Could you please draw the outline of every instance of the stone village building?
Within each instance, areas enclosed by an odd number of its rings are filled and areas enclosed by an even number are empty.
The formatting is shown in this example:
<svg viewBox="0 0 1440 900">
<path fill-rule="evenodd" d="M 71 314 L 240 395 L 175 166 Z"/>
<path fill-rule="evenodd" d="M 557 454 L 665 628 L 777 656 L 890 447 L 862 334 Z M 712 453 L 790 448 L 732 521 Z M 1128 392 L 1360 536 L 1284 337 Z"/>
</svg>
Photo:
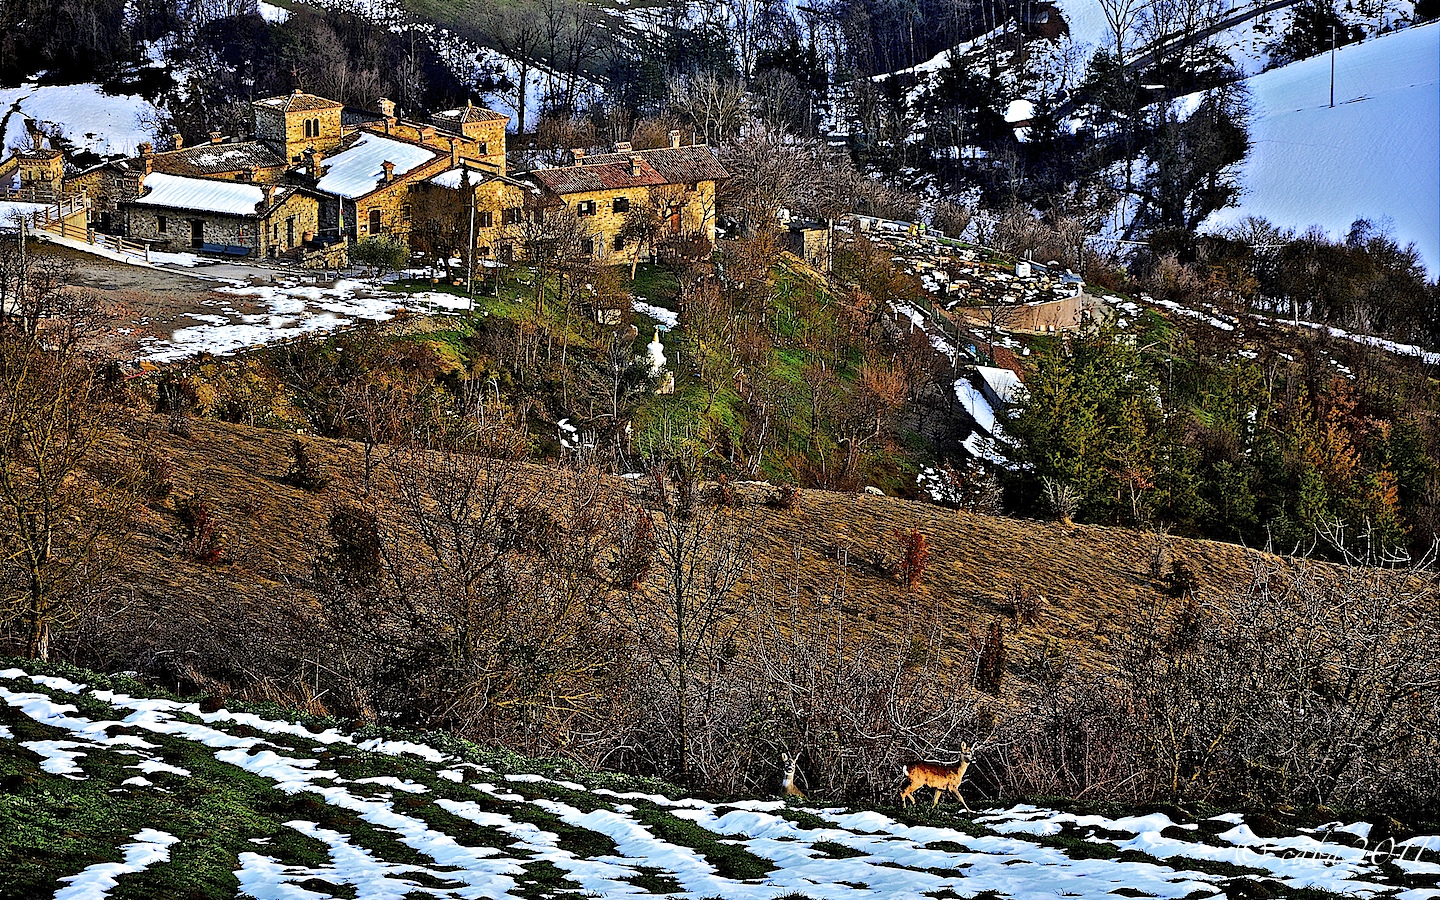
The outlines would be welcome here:
<svg viewBox="0 0 1440 900">
<path fill-rule="evenodd" d="M 562 205 L 570 208 L 591 234 L 589 249 L 597 259 L 621 258 L 637 249 L 626 247 L 626 223 L 631 211 L 643 204 L 652 204 L 665 234 L 701 236 L 713 245 L 716 234 L 716 189 L 728 174 L 706 145 L 682 146 L 679 131 L 671 131 L 669 147 L 633 151 L 628 143 L 619 143 L 613 153 L 594 155 L 574 150 L 574 165 L 533 171 L 522 177 L 540 187 L 542 207 Z"/>
<path fill-rule="evenodd" d="M 127 205 L 127 230 L 132 238 L 166 250 L 186 249 L 246 256 L 277 257 L 296 248 L 317 230 L 321 199 L 311 190 L 289 186 L 247 184 L 153 173 L 144 179 L 142 195 Z"/>
<path fill-rule="evenodd" d="M 414 192 L 471 187 L 476 215 L 476 244 L 482 255 L 509 259 L 516 251 L 521 223 L 559 205 L 571 207 L 595 235 L 589 248 L 598 259 L 627 258 L 622 232 L 629 209 L 646 202 L 657 208 L 667 232 L 715 240 L 715 186 L 728 175 L 706 145 L 681 146 L 678 132 L 672 132 L 670 147 L 637 151 L 622 143 L 613 152 L 589 157 L 576 150 L 576 165 L 508 176 L 506 160 L 507 116 L 470 104 L 415 121 L 398 117 L 393 102 L 380 100 L 374 112 L 347 108 L 338 102 L 299 91 L 253 103 L 253 138 L 239 142 L 213 132 L 208 143 L 187 147 L 176 134 L 173 149 L 156 151 L 151 144 L 141 144 L 135 157 L 115 159 L 66 177 L 59 151 L 30 151 L 0 162 L 0 187 L 8 166 L 30 190 L 88 198 L 94 229 L 159 246 L 274 257 L 385 235 L 407 238 Z"/>
</svg>

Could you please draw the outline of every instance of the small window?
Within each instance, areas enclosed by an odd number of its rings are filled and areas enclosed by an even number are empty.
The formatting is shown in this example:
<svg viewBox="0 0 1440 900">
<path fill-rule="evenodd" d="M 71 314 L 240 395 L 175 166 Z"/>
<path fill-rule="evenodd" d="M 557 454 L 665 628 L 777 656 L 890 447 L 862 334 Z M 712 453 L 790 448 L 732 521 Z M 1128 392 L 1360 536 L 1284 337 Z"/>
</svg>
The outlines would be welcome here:
<svg viewBox="0 0 1440 900">
<path fill-rule="evenodd" d="M 612 202 L 612 211 L 617 214 L 627 213 L 630 208 L 630 199 L 627 197 L 615 197 Z"/>
<path fill-rule="evenodd" d="M 596 201 L 582 201 L 576 204 L 577 215 L 583 217 L 596 215 Z"/>
<path fill-rule="evenodd" d="M 167 216 L 161 215 L 157 217 L 157 233 L 164 234 L 168 233 L 168 227 Z"/>
<path fill-rule="evenodd" d="M 688 182 L 687 185 L 687 191 L 693 192 L 697 190 L 697 182 Z"/>
<path fill-rule="evenodd" d="M 582 255 L 593 256 L 595 252 L 595 240 L 587 238 L 581 241 L 581 251 Z"/>
<path fill-rule="evenodd" d="M 617 234 L 614 238 L 612 246 L 614 251 L 622 251 L 625 247 L 625 236 Z"/>
<path fill-rule="evenodd" d="M 493 227 L 493 213 L 490 211 L 479 211 L 477 214 L 477 221 L 478 227 L 485 228 L 489 228 Z"/>
<path fill-rule="evenodd" d="M 381 210 L 377 208 L 369 210 L 368 216 L 369 234 L 380 234 L 382 231 L 381 216 Z"/>
<path fill-rule="evenodd" d="M 522 220 L 522 209 L 519 207 L 514 207 L 503 210 L 502 217 L 503 224 L 508 226 L 519 224 Z"/>
<path fill-rule="evenodd" d="M 488 142 L 479 142 L 477 149 L 479 155 L 483 156 L 488 155 Z"/>
</svg>

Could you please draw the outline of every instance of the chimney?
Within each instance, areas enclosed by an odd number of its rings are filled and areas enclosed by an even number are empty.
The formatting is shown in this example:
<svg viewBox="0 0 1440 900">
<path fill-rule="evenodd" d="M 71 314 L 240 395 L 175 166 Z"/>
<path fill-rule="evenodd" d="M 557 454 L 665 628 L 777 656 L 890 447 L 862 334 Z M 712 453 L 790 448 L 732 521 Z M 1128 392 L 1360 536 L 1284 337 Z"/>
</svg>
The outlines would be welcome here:
<svg viewBox="0 0 1440 900">
<path fill-rule="evenodd" d="M 388 185 L 393 182 L 394 176 L 395 163 L 385 159 L 381 164 L 384 171 L 384 183 Z"/>
<path fill-rule="evenodd" d="M 643 157 L 637 154 L 632 154 L 629 159 L 630 167 L 630 175 L 637 178 L 641 172 L 641 168 L 643 161 Z"/>
<path fill-rule="evenodd" d="M 427 124 L 418 126 L 417 130 L 419 138 L 422 143 L 427 143 L 433 141 L 435 137 L 435 127 Z"/>
<path fill-rule="evenodd" d="M 264 185 L 263 192 L 263 202 L 262 209 L 267 210 L 273 205 L 276 191 L 276 186 L 272 184 Z"/>
<path fill-rule="evenodd" d="M 460 164 L 461 155 L 459 138 L 451 137 L 449 140 L 451 160 L 450 165 L 454 167 Z"/>
<path fill-rule="evenodd" d="M 153 145 L 149 142 L 141 142 L 138 147 L 139 156 L 143 159 L 147 159 L 151 157 L 153 150 Z"/>
<path fill-rule="evenodd" d="M 210 139 L 210 143 L 217 145 L 223 143 L 223 136 L 221 132 L 217 131 L 212 131 L 209 133 Z"/>
<path fill-rule="evenodd" d="M 390 133 L 397 123 L 396 108 L 395 103 L 387 98 L 381 98 L 378 102 L 378 110 L 384 121 L 384 129 L 386 134 Z"/>
<path fill-rule="evenodd" d="M 142 154 L 141 163 L 142 180 L 146 176 L 152 173 L 153 169 L 153 157 L 148 154 Z"/>
<path fill-rule="evenodd" d="M 671 149 L 678 149 L 681 145 L 681 132 L 678 130 L 673 130 L 669 131 L 670 145 Z"/>
<path fill-rule="evenodd" d="M 180 133 L 176 133 L 172 136 L 175 150 L 183 149 L 184 143 L 183 137 Z"/>
<path fill-rule="evenodd" d="M 571 151 L 574 165 L 581 165 L 586 153 L 586 151 L 582 148 L 573 148 Z"/>
<path fill-rule="evenodd" d="M 614 152 L 619 153 L 630 153 L 632 149 L 632 143 L 627 141 L 625 142 L 616 142 Z"/>
<path fill-rule="evenodd" d="M 35 119 L 27 117 L 24 122 L 30 142 L 30 149 L 38 150 L 44 148 L 44 134 Z"/>
</svg>

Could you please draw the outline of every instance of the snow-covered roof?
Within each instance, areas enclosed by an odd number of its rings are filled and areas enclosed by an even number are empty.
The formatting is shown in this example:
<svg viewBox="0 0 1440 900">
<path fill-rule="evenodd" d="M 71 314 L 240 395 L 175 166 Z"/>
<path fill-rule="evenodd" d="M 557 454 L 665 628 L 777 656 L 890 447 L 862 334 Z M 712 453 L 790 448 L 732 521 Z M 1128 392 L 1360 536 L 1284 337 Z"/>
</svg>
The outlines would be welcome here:
<svg viewBox="0 0 1440 900">
<path fill-rule="evenodd" d="M 997 434 L 997 429 L 995 413 L 979 389 L 968 380 L 963 378 L 956 381 L 955 386 L 956 395 L 961 405 L 981 430 L 993 436 Z"/>
<path fill-rule="evenodd" d="M 461 187 L 466 173 L 469 172 L 469 182 L 472 186 L 483 180 L 482 176 L 466 167 L 454 167 L 428 179 L 429 183 L 442 187 L 457 189 Z"/>
<path fill-rule="evenodd" d="M 382 186 L 384 177 L 383 163 L 388 161 L 394 164 L 394 174 L 399 177 L 442 155 L 438 151 L 416 144 L 395 140 L 365 131 L 348 149 L 326 160 L 327 171 L 315 186 L 322 192 L 350 199 L 362 197 Z"/>
<path fill-rule="evenodd" d="M 1015 123 L 1029 121 L 1034 115 L 1034 103 L 1024 99 L 1017 99 L 1010 102 L 1004 118 L 1007 123 Z"/>
<path fill-rule="evenodd" d="M 264 193 L 260 185 L 183 177 L 154 172 L 143 179 L 143 195 L 135 200 L 135 204 L 232 215 L 257 215 L 257 205 L 264 200 Z"/>
<path fill-rule="evenodd" d="M 1020 401 L 1025 395 L 1025 388 L 1018 376 L 1010 369 L 996 367 L 976 366 L 975 370 L 994 394 L 1007 404 L 1012 404 Z"/>
</svg>

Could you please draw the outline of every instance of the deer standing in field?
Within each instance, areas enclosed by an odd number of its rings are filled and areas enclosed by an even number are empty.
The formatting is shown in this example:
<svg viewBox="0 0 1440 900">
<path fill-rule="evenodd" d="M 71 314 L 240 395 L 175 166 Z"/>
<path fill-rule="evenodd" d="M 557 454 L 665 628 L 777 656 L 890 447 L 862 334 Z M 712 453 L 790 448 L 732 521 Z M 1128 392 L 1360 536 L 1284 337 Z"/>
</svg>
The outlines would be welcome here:
<svg viewBox="0 0 1440 900">
<path fill-rule="evenodd" d="M 804 799 L 804 795 L 796 785 L 796 779 L 798 767 L 798 756 L 792 757 L 787 753 L 782 753 L 781 757 L 782 765 L 782 776 L 781 781 L 782 793 L 787 796 Z"/>
<path fill-rule="evenodd" d="M 928 763 L 918 763 L 903 767 L 902 772 L 909 778 L 909 783 L 901 792 L 902 804 L 914 804 L 913 793 L 922 788 L 931 788 L 935 791 L 932 809 L 936 807 L 941 796 L 947 792 L 953 793 L 967 812 L 971 812 L 959 789 L 968 768 L 974 758 L 974 749 L 967 744 L 961 743 L 961 761 L 955 766 L 941 766 Z"/>
</svg>

